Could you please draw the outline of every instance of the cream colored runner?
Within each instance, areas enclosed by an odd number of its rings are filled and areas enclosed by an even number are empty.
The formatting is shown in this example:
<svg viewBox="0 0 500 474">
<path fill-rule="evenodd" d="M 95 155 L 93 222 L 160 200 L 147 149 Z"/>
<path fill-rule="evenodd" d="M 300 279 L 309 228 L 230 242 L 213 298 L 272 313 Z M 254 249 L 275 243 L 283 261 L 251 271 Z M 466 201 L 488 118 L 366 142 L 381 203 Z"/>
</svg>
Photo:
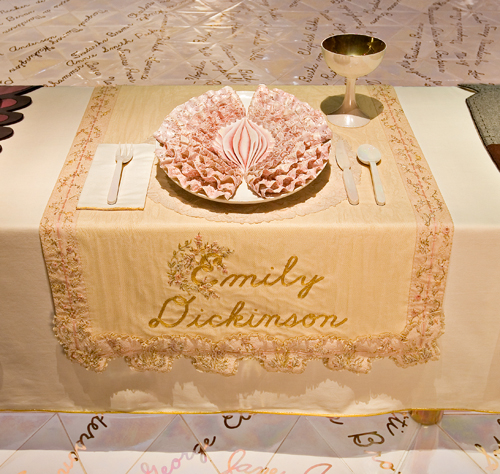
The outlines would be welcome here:
<svg viewBox="0 0 500 474">
<path fill-rule="evenodd" d="M 259 224 L 214 221 L 209 215 L 194 218 L 148 198 L 144 211 L 103 212 L 75 209 L 97 143 L 146 142 L 173 107 L 209 89 L 205 86 L 129 87 L 96 89 L 41 223 L 41 237 L 56 309 L 55 332 L 70 359 L 99 372 L 112 358 L 123 357 L 133 369 L 169 371 L 174 358 L 189 356 L 198 369 L 229 375 L 235 373 L 240 358 L 255 358 L 269 371 L 302 372 L 308 360 L 322 359 L 327 367 L 367 373 L 374 358 L 389 357 L 402 367 L 438 358 L 437 339 L 443 330 L 444 316 L 441 311 L 452 238 L 452 220 L 391 86 L 359 88 L 375 119 L 363 129 L 333 130 L 347 140 L 354 151 L 360 143 L 371 143 L 381 150 L 384 162 L 379 166 L 387 197 L 387 206 L 376 206 L 368 169 L 363 169 L 359 188 L 360 204 L 352 207 L 347 200 L 315 210 L 314 195 L 308 197 L 311 213 L 284 216 L 277 209 L 276 218 Z M 281 87 L 318 108 L 328 105 L 328 96 L 342 94 L 343 88 L 304 86 Z"/>
</svg>

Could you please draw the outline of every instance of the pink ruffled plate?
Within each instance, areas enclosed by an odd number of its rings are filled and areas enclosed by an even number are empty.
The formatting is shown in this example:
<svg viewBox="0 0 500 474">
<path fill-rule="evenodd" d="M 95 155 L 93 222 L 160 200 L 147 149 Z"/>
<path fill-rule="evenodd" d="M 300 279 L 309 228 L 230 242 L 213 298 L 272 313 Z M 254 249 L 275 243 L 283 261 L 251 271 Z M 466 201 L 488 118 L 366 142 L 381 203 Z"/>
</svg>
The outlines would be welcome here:
<svg viewBox="0 0 500 474">
<path fill-rule="evenodd" d="M 187 191 L 199 197 L 230 204 L 252 204 L 284 198 L 301 190 L 317 178 L 328 162 L 332 134 L 322 113 L 313 109 L 306 103 L 300 101 L 294 96 L 278 89 L 271 91 L 261 84 L 256 92 L 236 92 L 228 86 L 216 92 L 210 91 L 175 108 L 163 122 L 155 136 L 161 146 L 156 153 L 162 168 L 173 181 Z"/>
</svg>

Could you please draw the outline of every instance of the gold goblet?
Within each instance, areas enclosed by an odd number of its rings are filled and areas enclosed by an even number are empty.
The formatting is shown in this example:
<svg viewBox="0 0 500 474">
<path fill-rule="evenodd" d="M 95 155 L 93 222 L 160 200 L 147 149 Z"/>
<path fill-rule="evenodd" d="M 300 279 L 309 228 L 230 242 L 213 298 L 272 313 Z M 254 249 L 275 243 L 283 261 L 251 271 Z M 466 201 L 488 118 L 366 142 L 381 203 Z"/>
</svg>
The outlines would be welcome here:
<svg viewBox="0 0 500 474">
<path fill-rule="evenodd" d="M 367 35 L 347 34 L 330 36 L 322 42 L 322 53 L 328 67 L 336 73 L 346 78 L 346 93 L 342 104 L 339 109 L 327 116 L 329 122 L 342 127 L 359 127 L 368 124 L 370 119 L 358 106 L 355 96 L 355 84 L 358 77 L 364 76 L 375 70 L 381 62 L 386 50 L 386 44 L 381 40 Z"/>
</svg>

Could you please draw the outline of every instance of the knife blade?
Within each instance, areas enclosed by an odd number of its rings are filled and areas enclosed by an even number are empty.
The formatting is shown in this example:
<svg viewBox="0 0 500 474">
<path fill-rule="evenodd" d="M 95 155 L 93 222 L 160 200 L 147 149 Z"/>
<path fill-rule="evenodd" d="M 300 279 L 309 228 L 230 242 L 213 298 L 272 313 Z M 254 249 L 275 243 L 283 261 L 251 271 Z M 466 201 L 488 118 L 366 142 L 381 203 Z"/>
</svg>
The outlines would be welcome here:
<svg viewBox="0 0 500 474">
<path fill-rule="evenodd" d="M 353 175 L 351 169 L 351 163 L 348 156 L 345 145 L 344 141 L 341 139 L 339 139 L 336 145 L 335 155 L 338 166 L 342 170 L 344 183 L 349 203 L 352 205 L 356 205 L 359 204 L 359 198 Z"/>
</svg>

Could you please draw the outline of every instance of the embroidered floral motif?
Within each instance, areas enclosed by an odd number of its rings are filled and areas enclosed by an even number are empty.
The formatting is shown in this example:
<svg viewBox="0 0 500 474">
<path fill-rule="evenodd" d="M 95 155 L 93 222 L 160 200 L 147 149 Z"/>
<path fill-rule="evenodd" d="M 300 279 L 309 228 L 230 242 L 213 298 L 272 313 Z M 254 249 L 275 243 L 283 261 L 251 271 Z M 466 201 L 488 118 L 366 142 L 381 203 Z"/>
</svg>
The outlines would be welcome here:
<svg viewBox="0 0 500 474">
<path fill-rule="evenodd" d="M 40 235 L 44 257 L 51 287 L 56 313 L 54 319 L 54 331 L 69 358 L 95 371 L 102 371 L 106 367 L 109 357 L 103 357 L 103 352 L 98 342 L 91 333 L 86 294 L 81 268 L 81 263 L 78 253 L 78 244 L 75 234 L 78 212 L 76 208 L 77 202 L 96 149 L 106 129 L 115 102 L 118 89 L 114 87 L 101 87 L 94 90 L 88 106 L 67 158 L 47 206 L 40 225 Z"/>
<path fill-rule="evenodd" d="M 185 291 L 189 294 L 196 292 L 200 293 L 206 298 L 219 298 L 213 287 L 210 277 L 198 278 L 199 271 L 210 272 L 216 269 L 220 271 L 224 274 L 227 274 L 227 267 L 222 260 L 234 251 L 227 248 L 218 246 L 217 242 L 204 244 L 201 236 L 199 233 L 194 239 L 194 246 L 192 241 L 186 241 L 184 245 L 178 244 L 178 250 L 173 252 L 173 256 L 169 264 L 169 268 L 168 272 L 170 285 L 177 285 L 181 290 Z"/>
<path fill-rule="evenodd" d="M 444 332 L 444 317 L 442 305 L 452 243 L 453 227 L 452 220 L 432 174 L 425 161 L 422 153 L 416 142 L 392 87 L 381 85 L 374 88 L 373 96 L 384 104 L 384 112 L 380 118 L 399 168 L 402 179 L 413 207 L 417 226 L 417 242 L 413 265 L 412 285 L 410 289 L 409 308 L 406 328 L 401 334 L 402 350 L 391 356 L 399 366 L 406 367 L 424 361 L 437 359 L 440 355 L 436 340 Z"/>
</svg>

